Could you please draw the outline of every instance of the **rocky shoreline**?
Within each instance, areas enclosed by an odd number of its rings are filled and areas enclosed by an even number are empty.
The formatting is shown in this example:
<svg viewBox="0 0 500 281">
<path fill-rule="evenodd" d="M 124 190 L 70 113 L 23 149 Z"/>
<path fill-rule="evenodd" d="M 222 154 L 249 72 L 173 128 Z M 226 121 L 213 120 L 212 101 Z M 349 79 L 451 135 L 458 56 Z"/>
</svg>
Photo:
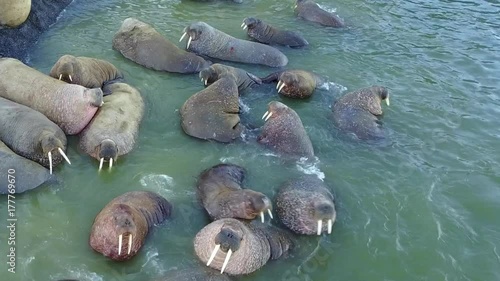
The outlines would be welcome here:
<svg viewBox="0 0 500 281">
<path fill-rule="evenodd" d="M 16 28 L 0 28 L 0 57 L 12 57 L 20 60 L 26 63 L 27 54 L 39 38 L 40 34 L 47 30 L 50 26 L 56 22 L 59 15 L 73 0 L 32 0 L 32 4 L 30 13 L 27 19 L 23 24 Z"/>
</svg>

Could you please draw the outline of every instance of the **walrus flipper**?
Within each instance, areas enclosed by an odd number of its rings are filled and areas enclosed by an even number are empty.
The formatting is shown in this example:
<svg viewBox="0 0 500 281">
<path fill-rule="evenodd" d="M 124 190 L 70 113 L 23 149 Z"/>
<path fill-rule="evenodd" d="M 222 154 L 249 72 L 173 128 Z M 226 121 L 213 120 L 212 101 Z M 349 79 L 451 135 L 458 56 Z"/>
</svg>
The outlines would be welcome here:
<svg viewBox="0 0 500 281">
<path fill-rule="evenodd" d="M 172 208 L 172 205 L 163 197 L 153 193 L 148 193 L 148 196 L 156 203 L 154 206 L 150 206 L 154 209 L 139 207 L 141 212 L 144 216 L 148 223 L 149 227 L 160 224 L 170 217 Z"/>
<path fill-rule="evenodd" d="M 284 230 L 278 228 L 271 225 L 267 225 L 251 222 L 251 227 L 255 232 L 261 235 L 263 239 L 267 240 L 270 248 L 270 259 L 275 260 L 287 255 L 289 250 L 293 248 L 294 244 L 289 233 Z"/>
<path fill-rule="evenodd" d="M 247 72 L 248 73 L 246 73 L 249 78 L 254 82 L 259 85 L 261 85 L 263 82 L 260 78 L 252 74 Z"/>
<path fill-rule="evenodd" d="M 271 74 L 265 77 L 260 79 L 262 82 L 263 83 L 269 83 L 278 81 L 279 76 L 282 72 L 283 71 L 280 71 L 272 73 Z"/>
</svg>

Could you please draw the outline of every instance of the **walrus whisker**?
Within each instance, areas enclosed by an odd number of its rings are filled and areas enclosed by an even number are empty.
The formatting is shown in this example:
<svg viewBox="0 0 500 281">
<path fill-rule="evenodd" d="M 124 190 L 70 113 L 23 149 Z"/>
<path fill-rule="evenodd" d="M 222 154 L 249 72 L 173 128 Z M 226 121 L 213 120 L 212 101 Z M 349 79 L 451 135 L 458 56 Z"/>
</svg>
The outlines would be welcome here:
<svg viewBox="0 0 500 281">
<path fill-rule="evenodd" d="M 322 220 L 318 220 L 317 230 L 317 234 L 318 236 L 321 235 L 322 231 Z"/>
<path fill-rule="evenodd" d="M 124 235 L 120 234 L 119 237 L 118 253 L 118 255 L 121 255 L 122 242 L 123 236 Z"/>
<path fill-rule="evenodd" d="M 269 215 L 272 220 L 273 218 L 273 217 L 272 213 L 270 209 L 267 210 Z"/>
<path fill-rule="evenodd" d="M 58 150 L 62 157 L 64 158 L 67 163 L 71 165 L 71 163 L 67 156 L 61 148 L 59 146 Z"/>
<path fill-rule="evenodd" d="M 269 111 L 266 111 L 264 115 L 263 115 L 261 119 L 264 119 L 269 113 Z"/>
<path fill-rule="evenodd" d="M 264 121 L 267 121 L 273 114 L 273 112 L 270 112 L 267 116 Z"/>
<path fill-rule="evenodd" d="M 283 82 L 279 88 L 278 91 L 278 93 L 280 93 L 282 89 L 287 85 Z"/>
<path fill-rule="evenodd" d="M 52 174 L 52 155 L 51 151 L 48 152 L 49 164 L 50 170 L 50 174 Z"/>
<path fill-rule="evenodd" d="M 227 265 L 232 254 L 232 251 L 233 250 L 229 249 L 226 256 L 225 260 L 221 269 L 221 274 L 223 273 Z"/>
<path fill-rule="evenodd" d="M 109 163 L 109 170 L 111 170 L 113 165 L 113 158 L 110 158 Z"/>
<path fill-rule="evenodd" d="M 62 74 L 59 75 L 59 80 L 63 79 L 62 78 Z"/>
<path fill-rule="evenodd" d="M 186 49 L 189 49 L 190 43 L 191 45 L 192 37 L 190 36 L 187 42 L 187 46 Z"/>
<path fill-rule="evenodd" d="M 329 219 L 328 222 L 328 234 L 331 234 L 332 230 L 332 224 L 333 226 L 332 219 Z"/>
<path fill-rule="evenodd" d="M 100 158 L 100 159 L 99 171 L 103 170 L 102 169 L 104 158 Z"/>
<path fill-rule="evenodd" d="M 187 34 L 187 32 L 184 32 L 179 41 L 180 43 L 182 41 Z"/>
<path fill-rule="evenodd" d="M 132 242 L 133 236 L 131 233 L 129 236 L 128 251 L 127 255 L 130 255 L 131 250 L 132 246 Z"/>
<path fill-rule="evenodd" d="M 261 222 L 264 223 L 265 221 L 264 213 L 262 212 L 260 212 Z"/>
<path fill-rule="evenodd" d="M 69 76 L 68 74 L 70 82 L 72 82 L 72 78 L 70 74 Z"/>
<path fill-rule="evenodd" d="M 215 257 L 220 247 L 220 244 L 217 244 L 212 252 L 212 253 L 207 263 L 207 266 L 209 266 Z"/>
</svg>

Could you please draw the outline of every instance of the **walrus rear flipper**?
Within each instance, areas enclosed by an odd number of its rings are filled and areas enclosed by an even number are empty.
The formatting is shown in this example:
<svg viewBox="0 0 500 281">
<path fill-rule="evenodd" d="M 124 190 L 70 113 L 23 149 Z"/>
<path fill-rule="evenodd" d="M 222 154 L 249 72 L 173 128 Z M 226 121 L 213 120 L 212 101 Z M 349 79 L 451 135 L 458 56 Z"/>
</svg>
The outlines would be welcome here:
<svg viewBox="0 0 500 281">
<path fill-rule="evenodd" d="M 141 212 L 144 216 L 148 223 L 149 227 L 160 224 L 170 217 L 172 208 L 172 205 L 164 198 L 156 194 L 152 193 L 148 193 L 148 195 L 155 203 L 155 205 L 140 207 L 139 208 Z"/>
<path fill-rule="evenodd" d="M 283 72 L 281 71 L 277 71 L 279 72 L 275 72 L 265 77 L 260 79 L 262 82 L 263 83 L 269 83 L 278 81 L 279 75 Z"/>
<path fill-rule="evenodd" d="M 260 85 L 264 82 L 261 80 L 262 79 L 252 74 L 247 72 L 248 77 L 257 84 Z"/>
<path fill-rule="evenodd" d="M 294 244 L 291 238 L 291 235 L 286 231 L 273 226 L 269 225 L 260 224 L 252 222 L 251 225 L 254 230 L 264 235 L 268 242 L 270 247 L 270 259 L 275 260 L 280 258 L 284 256 L 286 257 L 290 249 L 293 248 Z"/>
<path fill-rule="evenodd" d="M 115 79 L 103 82 L 102 86 L 103 96 L 106 96 L 112 94 L 112 90 L 111 90 L 110 86 L 116 83 L 125 83 L 125 80 L 120 71 Z"/>
</svg>

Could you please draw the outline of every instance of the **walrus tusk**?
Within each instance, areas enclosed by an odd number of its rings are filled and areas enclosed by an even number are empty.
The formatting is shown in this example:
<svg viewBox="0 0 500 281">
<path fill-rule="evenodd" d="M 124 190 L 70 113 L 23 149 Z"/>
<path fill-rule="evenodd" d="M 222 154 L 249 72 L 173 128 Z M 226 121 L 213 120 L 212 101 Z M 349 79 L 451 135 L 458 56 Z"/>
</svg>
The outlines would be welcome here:
<svg viewBox="0 0 500 281">
<path fill-rule="evenodd" d="M 119 236 L 119 242 L 118 251 L 118 255 L 121 255 L 122 242 L 123 236 L 121 233 Z"/>
<path fill-rule="evenodd" d="M 318 236 L 321 235 L 322 231 L 322 220 L 318 220 L 317 233 Z"/>
<path fill-rule="evenodd" d="M 50 174 L 52 174 L 52 154 L 50 150 L 48 153 L 49 162 L 50 170 Z"/>
<path fill-rule="evenodd" d="M 271 111 L 264 120 L 265 121 L 266 121 L 271 117 L 273 113 Z"/>
<path fill-rule="evenodd" d="M 187 34 L 187 32 L 184 32 L 179 41 L 180 43 L 182 41 Z"/>
<path fill-rule="evenodd" d="M 111 170 L 113 165 L 113 158 L 110 158 L 109 163 L 109 170 Z"/>
<path fill-rule="evenodd" d="M 187 46 L 186 49 L 189 49 L 190 44 L 192 40 L 192 37 L 190 36 L 187 42 Z"/>
<path fill-rule="evenodd" d="M 206 86 L 208 82 L 209 81 L 204 79 L 204 85 Z"/>
<path fill-rule="evenodd" d="M 269 215 L 272 220 L 273 218 L 273 217 L 272 213 L 270 209 L 267 210 Z"/>
<path fill-rule="evenodd" d="M 385 99 L 387 106 L 390 106 L 389 96 L 388 95 L 386 99 Z"/>
<path fill-rule="evenodd" d="M 269 113 L 269 111 L 266 111 L 264 115 L 263 115 L 261 119 L 264 119 Z"/>
<path fill-rule="evenodd" d="M 282 82 L 281 80 L 278 80 L 278 82 L 276 86 L 276 89 L 280 89 L 279 88 Z"/>
<path fill-rule="evenodd" d="M 332 219 L 329 219 L 328 222 L 328 234 L 331 234 L 332 230 L 332 224 L 333 226 Z"/>
<path fill-rule="evenodd" d="M 265 222 L 264 213 L 262 212 L 260 212 L 261 222 L 264 223 Z"/>
<path fill-rule="evenodd" d="M 243 30 L 246 30 L 248 26 L 246 25 L 244 25 L 243 28 Z"/>
<path fill-rule="evenodd" d="M 132 240 L 133 236 L 131 233 L 129 236 L 128 251 L 127 255 L 130 255 L 131 250 L 132 246 Z"/>
<path fill-rule="evenodd" d="M 58 150 L 61 155 L 65 160 L 67 163 L 71 165 L 71 162 L 70 161 L 62 149 L 59 147 Z"/>
<path fill-rule="evenodd" d="M 62 74 L 59 75 L 59 80 L 63 79 L 62 78 Z"/>
<path fill-rule="evenodd" d="M 287 85 L 283 82 L 279 88 L 278 91 L 278 93 L 280 93 L 282 89 Z"/>
<path fill-rule="evenodd" d="M 232 254 L 232 250 L 230 248 L 227 253 L 226 257 L 221 270 L 221 274 L 223 273 L 227 265 Z"/>
<path fill-rule="evenodd" d="M 102 171 L 102 169 L 104 158 L 100 158 L 99 172 L 101 169 Z"/>
<path fill-rule="evenodd" d="M 72 78 L 70 74 L 69 76 L 68 74 L 70 82 L 72 82 Z"/>
<path fill-rule="evenodd" d="M 245 23 L 243 22 L 240 27 L 242 27 L 242 29 L 245 25 Z"/>
<path fill-rule="evenodd" d="M 205 81 L 204 80 L 204 78 L 201 78 L 201 82 Z"/>
<path fill-rule="evenodd" d="M 207 263 L 207 266 L 209 266 L 215 257 L 220 247 L 220 244 L 217 244 L 212 252 L 212 253 Z"/>
</svg>

